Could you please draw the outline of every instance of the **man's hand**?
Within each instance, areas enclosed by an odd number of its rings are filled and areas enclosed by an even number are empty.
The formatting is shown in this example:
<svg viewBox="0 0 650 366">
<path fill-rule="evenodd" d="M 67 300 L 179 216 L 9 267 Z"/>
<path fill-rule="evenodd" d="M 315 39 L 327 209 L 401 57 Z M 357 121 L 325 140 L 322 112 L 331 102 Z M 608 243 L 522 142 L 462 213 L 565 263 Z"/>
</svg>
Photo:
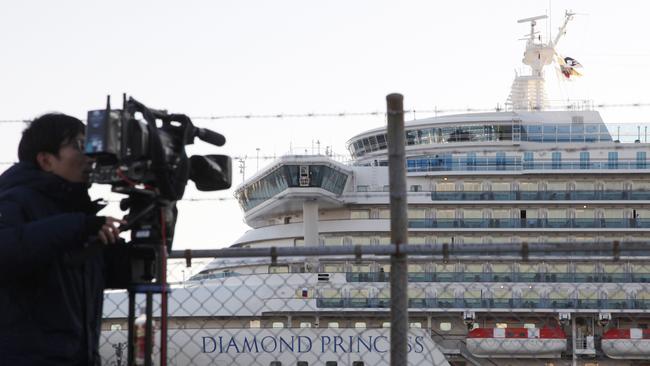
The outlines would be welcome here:
<svg viewBox="0 0 650 366">
<path fill-rule="evenodd" d="M 104 244 L 114 244 L 119 238 L 120 229 L 117 226 L 126 224 L 126 220 L 119 219 L 112 217 L 107 216 L 104 225 L 100 229 L 97 234 L 100 241 Z"/>
</svg>

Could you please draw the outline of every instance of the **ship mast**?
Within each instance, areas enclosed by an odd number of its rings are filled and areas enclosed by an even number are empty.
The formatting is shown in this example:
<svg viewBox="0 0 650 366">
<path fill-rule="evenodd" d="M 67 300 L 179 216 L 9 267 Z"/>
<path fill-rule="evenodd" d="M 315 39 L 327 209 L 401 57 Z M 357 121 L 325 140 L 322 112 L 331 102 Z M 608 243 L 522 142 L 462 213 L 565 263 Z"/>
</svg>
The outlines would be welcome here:
<svg viewBox="0 0 650 366">
<path fill-rule="evenodd" d="M 552 63 L 555 55 L 555 47 L 561 38 L 566 32 L 567 23 L 573 18 L 574 13 L 566 11 L 563 23 L 554 39 L 544 43 L 539 32 L 535 29 L 538 20 L 547 19 L 546 15 L 537 16 L 518 20 L 518 23 L 530 22 L 530 33 L 522 40 L 526 40 L 526 48 L 522 62 L 529 67 L 530 74 L 516 74 L 506 106 L 514 110 L 521 110 L 525 111 L 536 110 L 544 110 L 548 103 L 546 98 L 545 91 L 544 67 Z"/>
</svg>

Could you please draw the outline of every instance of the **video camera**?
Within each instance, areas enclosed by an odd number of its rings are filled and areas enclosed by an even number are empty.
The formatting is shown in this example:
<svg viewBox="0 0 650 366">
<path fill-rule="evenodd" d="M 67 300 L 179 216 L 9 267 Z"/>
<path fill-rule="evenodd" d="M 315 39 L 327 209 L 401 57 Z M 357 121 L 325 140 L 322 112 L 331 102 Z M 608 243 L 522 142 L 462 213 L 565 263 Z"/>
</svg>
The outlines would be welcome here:
<svg viewBox="0 0 650 366">
<path fill-rule="evenodd" d="M 132 98 L 124 98 L 122 110 L 111 110 L 109 97 L 106 109 L 89 111 L 86 135 L 85 154 L 97 159 L 91 177 L 92 183 L 111 184 L 116 191 L 120 191 L 120 187 L 129 187 L 135 182 L 157 188 L 161 197 L 171 200 L 177 200 L 182 198 L 188 178 L 195 182 L 197 189 L 204 191 L 213 191 L 231 188 L 231 159 L 224 155 L 191 156 L 188 160 L 184 147 L 194 143 L 195 137 L 214 145 L 221 146 L 225 144 L 225 137 L 211 130 L 195 127 L 188 116 L 181 114 L 169 114 L 165 111 L 151 109 Z M 139 113 L 145 121 L 136 119 Z"/>
<path fill-rule="evenodd" d="M 90 182 L 111 185 L 112 191 L 128 195 L 120 204 L 120 209 L 129 211 L 125 218 L 128 224 L 120 229 L 124 231 L 131 230 L 131 240 L 125 250 L 131 267 L 126 271 L 122 265 L 120 272 L 130 272 L 113 288 L 119 288 L 135 283 L 148 283 L 155 279 L 164 283 L 164 277 L 159 277 L 164 270 L 164 259 L 167 255 L 159 250 L 164 245 L 166 253 L 171 250 L 177 213 L 176 204 L 183 196 L 188 180 L 194 181 L 198 190 L 205 191 L 221 190 L 230 188 L 232 167 L 231 158 L 225 155 L 195 155 L 188 158 L 184 146 L 193 144 L 196 137 L 218 147 L 225 144 L 225 137 L 208 129 L 195 127 L 188 116 L 181 114 L 170 114 L 163 110 L 152 109 L 132 98 L 123 95 L 123 109 L 111 109 L 109 96 L 106 109 L 89 111 L 87 120 L 85 154 L 96 159 L 90 177 Z"/>
</svg>

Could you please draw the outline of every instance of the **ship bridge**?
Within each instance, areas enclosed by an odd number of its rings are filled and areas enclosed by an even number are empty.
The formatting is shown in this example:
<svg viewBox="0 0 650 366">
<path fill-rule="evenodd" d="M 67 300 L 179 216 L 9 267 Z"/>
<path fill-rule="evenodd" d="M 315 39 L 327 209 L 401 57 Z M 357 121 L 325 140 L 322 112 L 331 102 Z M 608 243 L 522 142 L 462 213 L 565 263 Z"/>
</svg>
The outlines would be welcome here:
<svg viewBox="0 0 650 366">
<path fill-rule="evenodd" d="M 324 156 L 284 156 L 255 175 L 236 189 L 235 195 L 245 213 L 246 222 L 253 227 L 259 227 L 264 225 L 266 219 L 282 213 L 298 212 L 302 211 L 305 243 L 318 243 L 318 210 L 341 207 L 345 204 L 342 195 L 347 185 L 351 185 L 353 173 L 344 165 Z M 289 224 L 292 216 L 285 216 L 285 224 Z"/>
</svg>

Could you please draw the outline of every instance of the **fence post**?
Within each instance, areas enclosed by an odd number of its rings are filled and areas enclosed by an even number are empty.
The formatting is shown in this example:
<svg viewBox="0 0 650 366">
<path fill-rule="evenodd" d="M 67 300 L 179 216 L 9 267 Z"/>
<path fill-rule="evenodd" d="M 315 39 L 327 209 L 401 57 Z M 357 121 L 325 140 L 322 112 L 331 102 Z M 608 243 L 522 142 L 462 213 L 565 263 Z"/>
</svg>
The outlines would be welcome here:
<svg viewBox="0 0 650 366">
<path fill-rule="evenodd" d="M 408 232 L 405 147 L 403 96 L 399 94 L 391 94 L 386 96 L 387 104 L 387 120 L 389 168 L 391 231 L 391 242 L 395 247 L 395 254 L 391 255 L 390 291 L 391 295 L 391 366 L 400 366 L 407 365 L 408 307 L 407 254 L 400 252 L 400 246 L 407 243 Z"/>
</svg>

